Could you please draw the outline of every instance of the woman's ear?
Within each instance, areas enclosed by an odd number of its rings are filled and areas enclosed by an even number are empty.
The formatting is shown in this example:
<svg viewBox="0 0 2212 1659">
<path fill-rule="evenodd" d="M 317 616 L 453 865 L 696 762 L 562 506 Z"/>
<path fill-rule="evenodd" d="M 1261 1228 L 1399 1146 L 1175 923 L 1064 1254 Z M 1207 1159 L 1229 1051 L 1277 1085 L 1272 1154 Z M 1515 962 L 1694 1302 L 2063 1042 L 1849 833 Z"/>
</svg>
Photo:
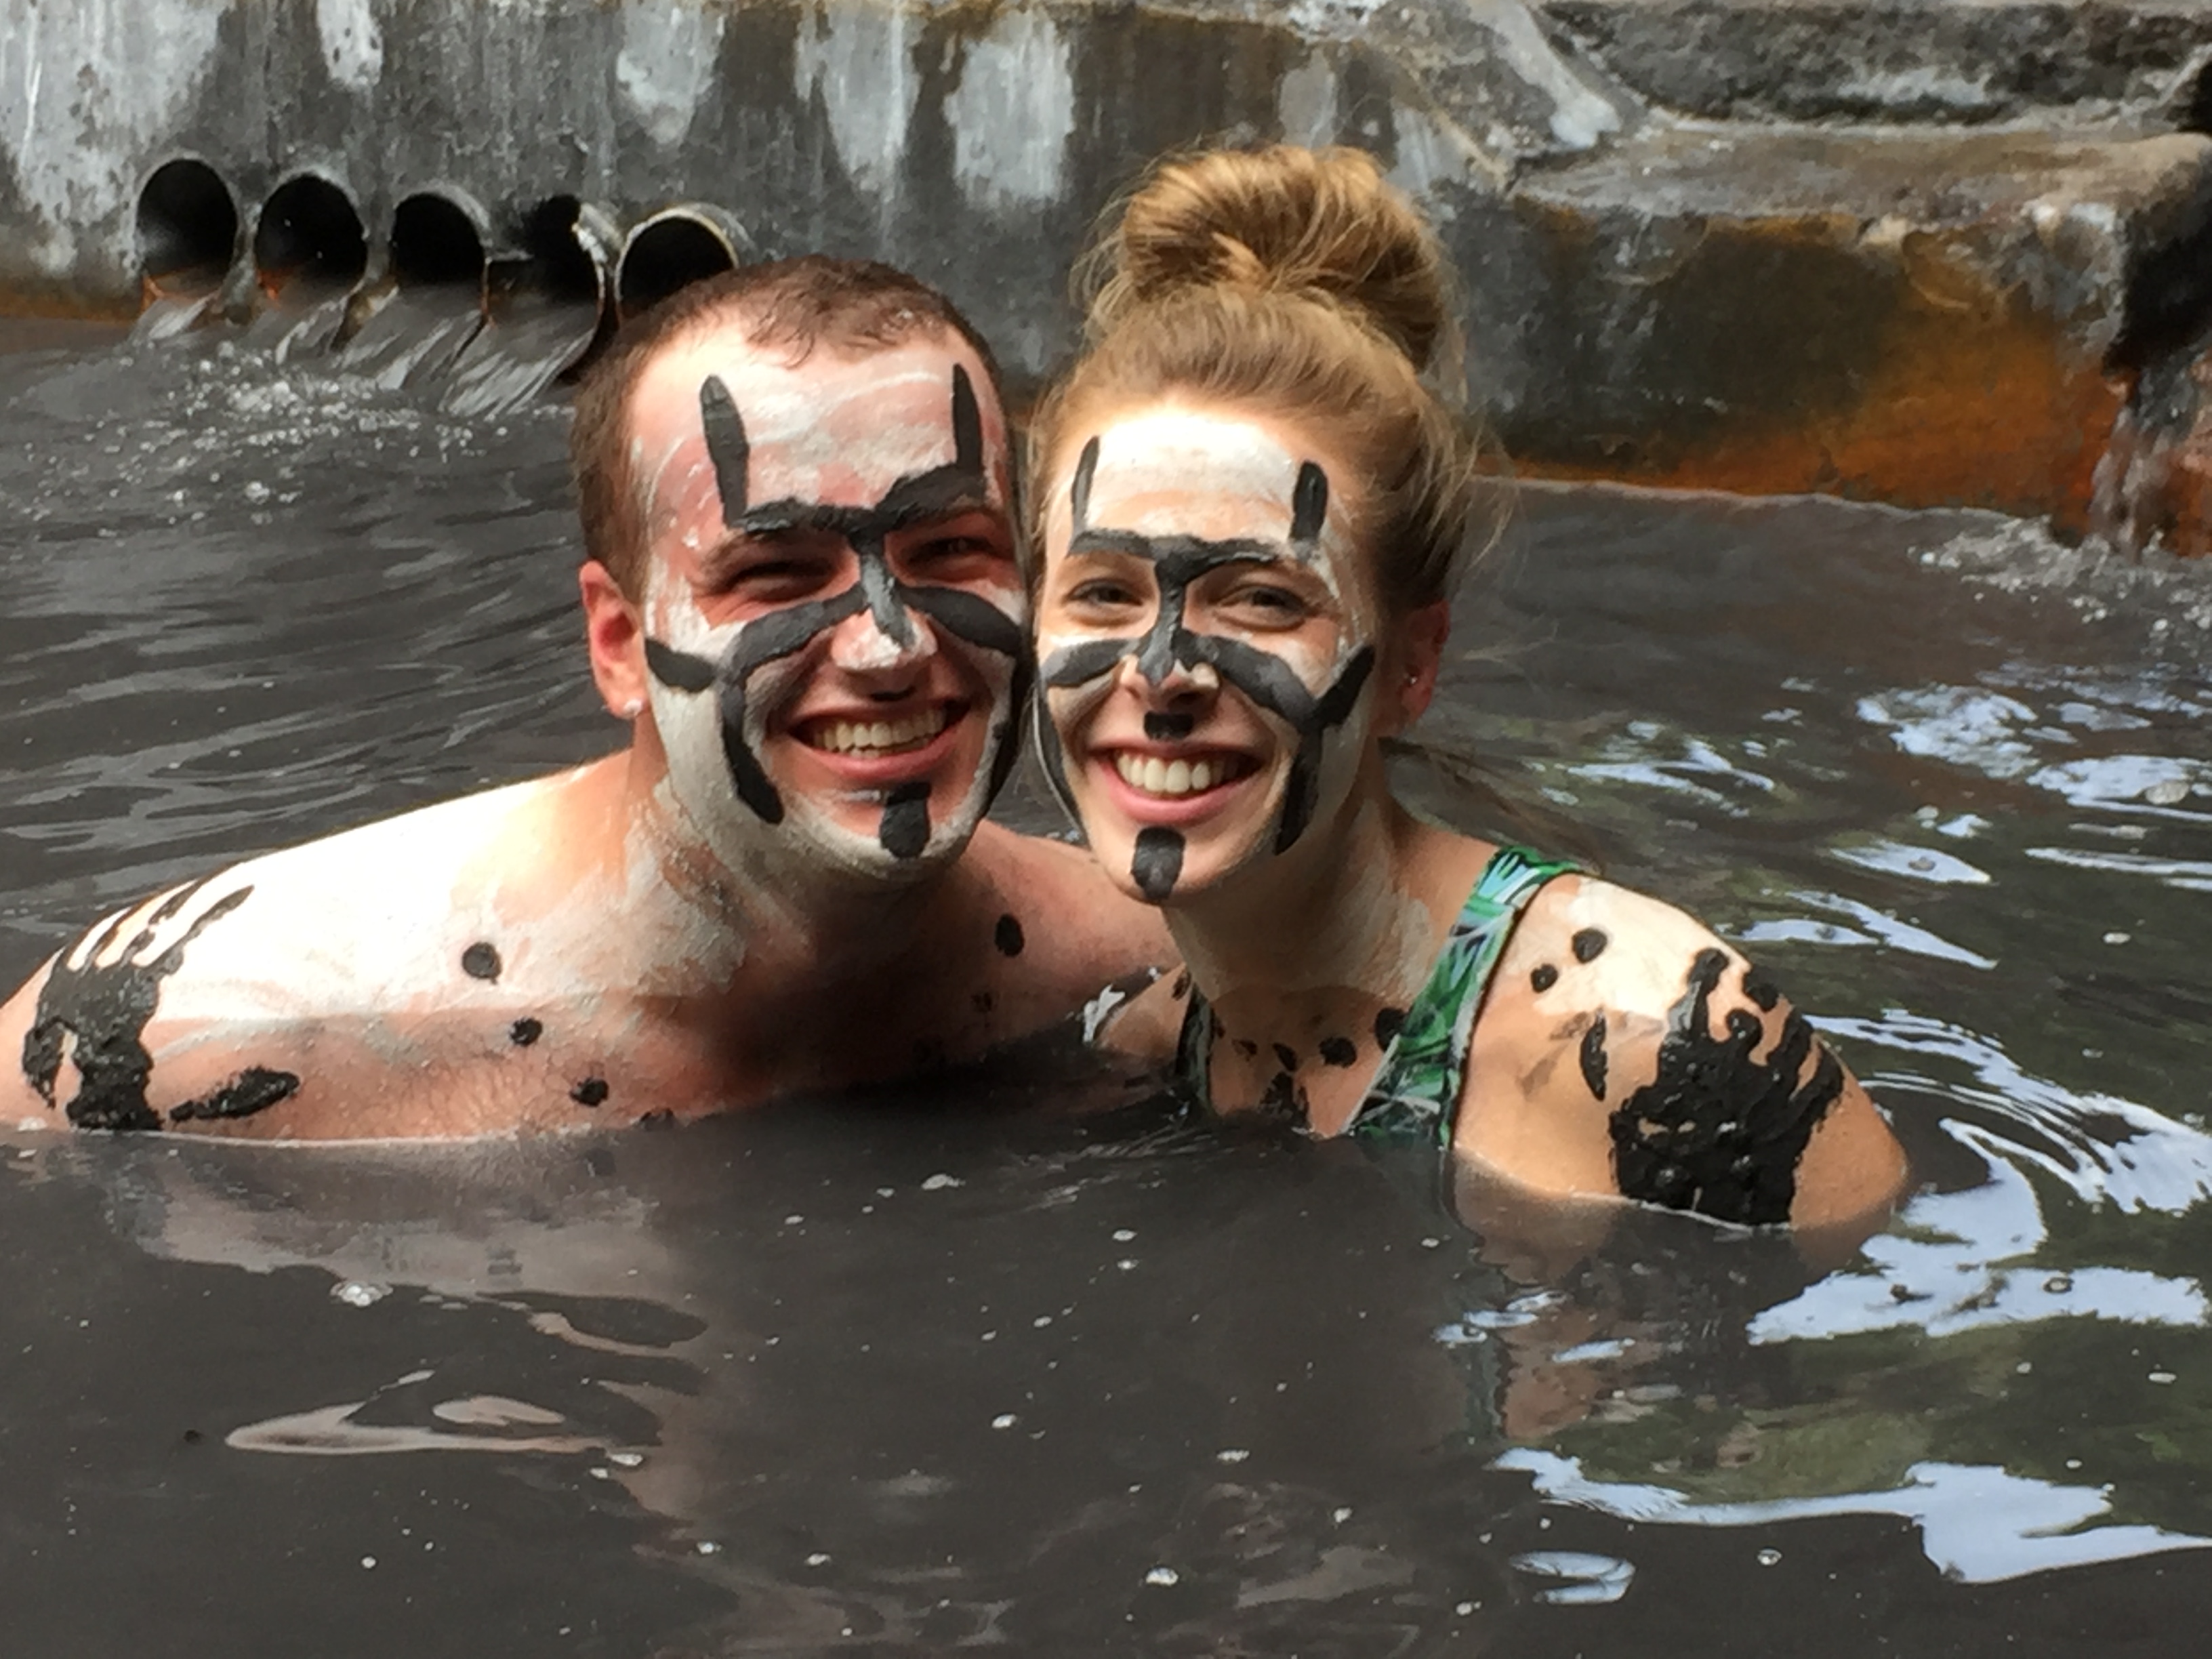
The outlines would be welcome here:
<svg viewBox="0 0 2212 1659">
<path fill-rule="evenodd" d="M 642 619 L 609 569 L 601 562 L 586 561 L 579 570 L 580 593 L 586 616 L 587 642 L 593 678 L 610 712 L 623 720 L 635 720 L 647 707 Z"/>
<path fill-rule="evenodd" d="M 1434 694 L 1450 628 L 1449 602 L 1440 600 L 1410 612 L 1400 625 L 1390 664 L 1393 678 L 1379 703 L 1385 718 L 1384 736 L 1395 736 L 1413 726 L 1426 710 Z"/>
</svg>

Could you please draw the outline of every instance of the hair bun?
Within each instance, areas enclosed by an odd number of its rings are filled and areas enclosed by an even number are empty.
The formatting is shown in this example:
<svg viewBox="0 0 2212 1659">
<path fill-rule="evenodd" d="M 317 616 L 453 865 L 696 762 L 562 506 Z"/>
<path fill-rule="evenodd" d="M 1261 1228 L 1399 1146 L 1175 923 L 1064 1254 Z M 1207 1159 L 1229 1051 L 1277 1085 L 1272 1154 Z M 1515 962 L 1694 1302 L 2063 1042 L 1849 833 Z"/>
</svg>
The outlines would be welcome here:
<svg viewBox="0 0 2212 1659">
<path fill-rule="evenodd" d="M 1127 308 L 1158 301 L 1184 289 L 1222 286 L 1329 301 L 1355 313 L 1397 346 L 1419 368 L 1426 368 L 1451 326 L 1444 257 L 1432 233 L 1407 196 L 1387 182 L 1373 156 L 1347 147 L 1317 150 L 1279 145 L 1253 150 L 1221 150 L 1164 162 L 1152 172 L 1127 204 L 1118 230 L 1105 246 L 1110 270 L 1091 308 L 1093 325 L 1109 325 Z"/>
</svg>

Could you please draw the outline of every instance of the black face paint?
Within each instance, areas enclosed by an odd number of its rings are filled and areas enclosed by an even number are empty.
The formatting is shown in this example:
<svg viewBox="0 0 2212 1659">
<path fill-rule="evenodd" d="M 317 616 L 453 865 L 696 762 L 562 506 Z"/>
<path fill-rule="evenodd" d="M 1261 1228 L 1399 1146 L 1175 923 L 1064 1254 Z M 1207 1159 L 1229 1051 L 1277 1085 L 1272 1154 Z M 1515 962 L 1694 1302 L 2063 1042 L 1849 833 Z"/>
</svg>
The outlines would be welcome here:
<svg viewBox="0 0 2212 1659">
<path fill-rule="evenodd" d="M 1001 955 L 1010 957 L 1020 956 L 1025 947 L 1025 935 L 1019 921 L 1010 913 L 1001 915 L 995 924 L 994 931 L 994 945 Z"/>
<path fill-rule="evenodd" d="M 1285 1073 L 1294 1073 L 1298 1068 L 1299 1059 L 1295 1050 L 1287 1045 L 1278 1042 L 1272 1045 L 1273 1053 Z"/>
<path fill-rule="evenodd" d="M 151 945 L 153 928 L 173 917 L 207 884 L 204 880 L 179 888 L 151 913 L 114 962 L 103 965 L 100 959 L 117 947 L 127 915 L 117 917 L 83 950 L 83 966 L 70 967 L 67 953 L 54 963 L 23 1039 L 21 1062 L 26 1079 L 52 1107 L 67 1039 L 75 1040 L 70 1056 L 79 1075 L 79 1087 L 65 1109 L 71 1125 L 82 1128 L 153 1131 L 162 1125 L 145 1097 L 154 1063 L 142 1037 L 157 1007 L 161 981 L 180 968 L 185 949 L 208 927 L 237 908 L 254 890 L 243 886 L 216 901 L 169 948 L 149 960 L 138 959 Z"/>
<path fill-rule="evenodd" d="M 1170 996 L 1172 1000 L 1182 1000 L 1188 995 L 1192 983 L 1189 972 L 1186 969 L 1178 972 L 1170 987 Z"/>
<path fill-rule="evenodd" d="M 1158 596 L 1157 614 L 1142 638 L 1091 640 L 1056 651 L 1040 667 L 1041 687 L 1062 690 L 1096 682 L 1133 656 L 1139 673 L 1157 686 L 1177 667 L 1210 666 L 1249 700 L 1288 724 L 1297 737 L 1273 844 L 1278 854 L 1292 845 L 1311 821 L 1323 738 L 1349 716 L 1375 661 L 1373 647 L 1362 646 L 1321 695 L 1310 690 L 1282 658 L 1235 639 L 1190 631 L 1184 624 L 1189 586 L 1213 569 L 1237 563 L 1275 562 L 1282 545 L 1257 538 L 1213 540 L 1179 535 L 1152 536 L 1091 526 L 1087 512 L 1100 447 L 1095 436 L 1082 451 L 1070 489 L 1073 529 L 1069 553 L 1134 556 L 1152 564 Z M 1310 552 L 1325 517 L 1328 490 L 1325 472 L 1311 461 L 1302 464 L 1294 492 L 1290 545 Z M 1071 804 L 1055 741 L 1045 741 L 1045 759 L 1064 804 Z M 1147 716 L 1147 735 L 1162 741 L 1171 739 L 1154 733 Z M 1040 720 L 1041 739 L 1049 720 Z"/>
<path fill-rule="evenodd" d="M 1375 1018 L 1373 1032 L 1378 1048 L 1387 1052 L 1396 1040 L 1402 1028 L 1406 1016 L 1406 1010 L 1392 1007 L 1386 1007 L 1378 1011 Z"/>
<path fill-rule="evenodd" d="M 1131 866 L 1132 878 L 1145 898 L 1156 903 L 1166 901 L 1179 878 L 1186 844 L 1182 833 L 1168 827 L 1153 825 L 1142 828 L 1135 839 Z"/>
<path fill-rule="evenodd" d="M 1531 971 L 1530 982 L 1533 992 L 1540 994 L 1551 988 L 1558 981 L 1559 974 L 1556 966 L 1547 963 L 1540 964 Z"/>
<path fill-rule="evenodd" d="M 1302 1127 L 1310 1121 L 1309 1102 L 1305 1092 L 1287 1072 L 1279 1072 L 1271 1080 L 1255 1109 L 1263 1119 Z"/>
<path fill-rule="evenodd" d="M 463 971 L 471 977 L 487 981 L 497 981 L 502 967 L 501 957 L 494 946 L 485 942 L 476 942 L 466 947 L 460 958 Z"/>
<path fill-rule="evenodd" d="M 1575 933 L 1571 941 L 1571 949 L 1577 962 L 1586 964 L 1593 961 L 1605 951 L 1609 941 L 1605 933 L 1596 928 L 1586 928 Z"/>
<path fill-rule="evenodd" d="M 699 391 L 702 429 L 717 482 L 726 529 L 754 534 L 810 529 L 838 537 L 853 548 L 860 568 L 854 584 L 835 596 L 769 612 L 744 627 L 718 663 L 648 638 L 644 644 L 647 665 L 656 680 L 671 690 L 696 694 L 716 688 L 724 751 L 738 797 L 767 824 L 781 823 L 785 805 L 745 738 L 746 684 L 758 669 L 805 648 L 817 635 L 865 609 L 884 635 L 903 647 L 915 638 L 910 613 L 918 612 L 971 646 L 1008 658 L 1016 666 L 1008 706 L 1017 709 L 1028 695 L 1028 647 L 1022 628 L 981 598 L 957 589 L 907 586 L 892 574 L 884 550 L 887 538 L 904 528 L 989 506 L 980 405 L 964 367 L 951 369 L 951 415 L 956 454 L 951 463 L 896 480 L 873 507 L 846 507 L 783 498 L 757 506 L 750 502 L 750 444 L 734 401 L 720 377 L 708 376 Z M 893 791 L 879 836 L 895 857 L 916 857 L 928 840 L 925 807 L 922 842 L 907 854 L 892 848 L 910 840 L 912 808 Z M 994 762 L 988 793 L 995 797 L 1014 764 L 1014 745 L 1003 742 Z M 889 821 L 896 810 L 908 819 L 896 827 Z"/>
<path fill-rule="evenodd" d="M 1143 729 L 1147 738 L 1158 742 L 1176 742 L 1188 737 L 1194 727 L 1194 717 L 1187 714 L 1147 712 L 1143 717 Z"/>
<path fill-rule="evenodd" d="M 537 1042 L 543 1035 L 544 1028 L 542 1022 L 535 1018 L 526 1017 L 514 1020 L 509 1028 L 508 1036 L 510 1042 L 518 1047 L 528 1047 Z"/>
<path fill-rule="evenodd" d="M 1841 1063 L 1824 1048 L 1819 1048 L 1812 1077 L 1801 1086 L 1797 1077 L 1817 1047 L 1809 1024 L 1794 1010 L 1784 1020 L 1779 1039 L 1764 1061 L 1751 1057 L 1765 1036 L 1764 1022 L 1741 1007 L 1728 1013 L 1724 1038 L 1710 1036 L 1710 999 L 1727 969 L 1726 953 L 1711 947 L 1699 953 L 1689 970 L 1685 994 L 1670 1011 L 1668 1031 L 1660 1046 L 1658 1075 L 1616 1109 L 1610 1120 L 1616 1178 L 1624 1195 L 1747 1225 L 1786 1223 L 1794 1198 L 1796 1168 L 1816 1127 L 1843 1091 Z"/>
<path fill-rule="evenodd" d="M 609 1097 L 610 1089 L 608 1083 L 603 1079 L 593 1077 L 581 1080 L 573 1086 L 569 1092 L 571 1099 L 585 1108 L 597 1108 Z"/>
<path fill-rule="evenodd" d="M 895 858 L 904 861 L 919 856 L 927 847 L 931 831 L 928 813 L 930 787 L 927 782 L 912 781 L 896 786 L 887 797 L 879 828 L 879 842 L 884 850 Z"/>
<path fill-rule="evenodd" d="M 1355 1064 L 1358 1055 L 1357 1045 L 1350 1039 L 1339 1035 L 1322 1038 L 1318 1050 L 1325 1063 L 1336 1067 L 1348 1067 Z"/>
<path fill-rule="evenodd" d="M 1605 1045 L 1606 1023 L 1604 1012 L 1601 1011 L 1593 1017 L 1579 1046 L 1579 1063 L 1583 1077 L 1593 1097 L 1601 1102 L 1605 1098 L 1607 1077 L 1607 1056 Z"/>
<path fill-rule="evenodd" d="M 1258 1050 L 1256 1042 L 1249 1040 L 1231 1038 L 1232 1046 L 1242 1057 L 1249 1060 L 1256 1057 Z"/>
<path fill-rule="evenodd" d="M 235 1120 L 252 1116 L 292 1097 L 300 1087 L 301 1079 L 295 1073 L 253 1066 L 245 1070 L 207 1095 L 171 1109 L 168 1115 L 172 1125 L 194 1121 Z"/>
</svg>

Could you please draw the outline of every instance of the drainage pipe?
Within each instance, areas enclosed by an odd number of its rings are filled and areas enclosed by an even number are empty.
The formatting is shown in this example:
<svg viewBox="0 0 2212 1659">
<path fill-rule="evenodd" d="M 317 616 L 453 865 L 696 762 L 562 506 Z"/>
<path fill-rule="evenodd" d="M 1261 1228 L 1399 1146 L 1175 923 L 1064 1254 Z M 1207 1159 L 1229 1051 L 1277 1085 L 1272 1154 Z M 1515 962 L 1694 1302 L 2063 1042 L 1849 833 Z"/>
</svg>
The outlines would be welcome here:
<svg viewBox="0 0 2212 1659">
<path fill-rule="evenodd" d="M 479 203 L 459 190 L 441 187 L 418 191 L 400 201 L 394 212 L 389 246 L 389 267 L 398 289 L 467 289 L 483 303 L 488 268 L 489 217 Z"/>
<path fill-rule="evenodd" d="M 138 197 L 136 218 L 137 244 L 144 301 L 211 295 L 219 290 L 238 253 L 240 219 L 235 197 L 217 170 L 197 156 L 178 156 L 162 163 L 146 179 Z"/>
<path fill-rule="evenodd" d="M 343 187 L 317 173 L 301 173 L 284 181 L 270 194 L 257 217 L 252 246 L 256 280 L 265 295 L 288 306 L 330 298 L 349 291 L 361 282 L 368 265 L 368 243 L 360 213 Z"/>
<path fill-rule="evenodd" d="M 624 242 L 616 273 L 617 310 L 622 320 L 631 319 L 695 282 L 736 267 L 752 255 L 753 241 L 733 215 L 713 204 L 688 203 L 665 208 L 632 228 Z"/>
</svg>

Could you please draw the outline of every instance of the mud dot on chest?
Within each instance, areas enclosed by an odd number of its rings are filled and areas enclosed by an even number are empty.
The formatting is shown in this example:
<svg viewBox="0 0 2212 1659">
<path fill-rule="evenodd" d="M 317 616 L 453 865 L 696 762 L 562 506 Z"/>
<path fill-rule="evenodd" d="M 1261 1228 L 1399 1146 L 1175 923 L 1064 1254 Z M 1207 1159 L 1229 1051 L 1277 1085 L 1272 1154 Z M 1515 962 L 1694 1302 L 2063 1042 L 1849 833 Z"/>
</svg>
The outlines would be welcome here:
<svg viewBox="0 0 2212 1659">
<path fill-rule="evenodd" d="M 463 971 L 470 977 L 486 981 L 497 981 L 503 969 L 501 957 L 495 948 L 488 942 L 479 941 L 470 945 L 462 952 L 460 961 Z"/>
<path fill-rule="evenodd" d="M 529 1047 L 537 1042 L 544 1034 L 543 1022 L 532 1018 L 525 1017 L 514 1021 L 508 1029 L 508 1038 L 511 1043 L 519 1047 Z"/>
<path fill-rule="evenodd" d="M 596 1108 L 605 1103 L 609 1097 L 610 1088 L 605 1079 L 593 1077 L 586 1079 L 574 1085 L 569 1091 L 571 1099 L 580 1105 L 588 1108 Z"/>
</svg>

